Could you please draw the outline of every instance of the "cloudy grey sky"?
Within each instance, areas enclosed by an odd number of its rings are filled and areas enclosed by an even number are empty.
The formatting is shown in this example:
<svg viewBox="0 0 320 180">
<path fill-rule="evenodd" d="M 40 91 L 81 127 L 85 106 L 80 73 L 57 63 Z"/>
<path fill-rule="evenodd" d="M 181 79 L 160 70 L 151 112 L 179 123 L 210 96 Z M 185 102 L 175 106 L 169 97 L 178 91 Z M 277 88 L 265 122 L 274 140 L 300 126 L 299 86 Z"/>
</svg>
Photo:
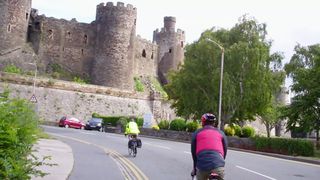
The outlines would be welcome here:
<svg viewBox="0 0 320 180">
<path fill-rule="evenodd" d="M 288 62 L 292 54 L 294 46 L 298 43 L 305 46 L 313 44 L 320 43 L 320 23 L 319 19 L 320 15 L 320 2 L 317 0 L 225 0 L 198 0 L 194 1 L 190 0 L 121 0 L 126 4 L 131 4 L 136 7 L 138 11 L 137 28 L 137 34 L 140 34 L 144 39 L 152 40 L 152 34 L 154 29 L 163 27 L 163 16 L 175 16 L 177 19 L 176 27 L 185 30 L 187 43 L 191 43 L 199 38 L 201 33 L 205 30 L 214 26 L 228 29 L 232 27 L 238 22 L 238 18 L 245 14 L 257 19 L 259 23 L 266 23 L 269 36 L 273 41 L 273 51 L 277 51 L 284 52 L 285 60 Z M 96 5 L 102 2 L 108 2 L 100 0 L 33 0 L 33 8 L 39 9 L 39 14 L 43 14 L 54 17 L 68 19 L 75 18 L 81 22 L 90 22 L 94 20 L 95 16 Z M 108 0 L 116 4 L 117 1 Z"/>
</svg>

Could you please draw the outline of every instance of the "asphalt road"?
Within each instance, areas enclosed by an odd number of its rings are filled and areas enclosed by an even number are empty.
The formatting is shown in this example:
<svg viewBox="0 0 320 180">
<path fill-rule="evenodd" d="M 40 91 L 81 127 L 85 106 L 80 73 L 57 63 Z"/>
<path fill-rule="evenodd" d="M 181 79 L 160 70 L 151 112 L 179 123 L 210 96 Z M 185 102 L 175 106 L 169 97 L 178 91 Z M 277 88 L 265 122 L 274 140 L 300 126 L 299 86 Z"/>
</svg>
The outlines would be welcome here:
<svg viewBox="0 0 320 180">
<path fill-rule="evenodd" d="M 99 180 L 111 179 L 109 180 L 125 179 L 176 180 L 182 180 L 191 179 L 190 174 L 192 167 L 192 160 L 190 150 L 190 144 L 142 137 L 142 148 L 138 150 L 137 157 L 134 158 L 128 155 L 127 145 L 128 139 L 123 135 L 113 134 L 101 132 L 51 127 L 44 126 L 45 131 L 66 143 L 72 148 L 75 161 L 73 170 L 68 180 L 86 180 L 90 179 Z M 269 180 L 319 180 L 320 176 L 320 166 L 316 165 L 287 160 L 249 153 L 229 150 L 227 155 L 226 164 L 226 175 L 225 179 L 230 180 Z"/>
</svg>

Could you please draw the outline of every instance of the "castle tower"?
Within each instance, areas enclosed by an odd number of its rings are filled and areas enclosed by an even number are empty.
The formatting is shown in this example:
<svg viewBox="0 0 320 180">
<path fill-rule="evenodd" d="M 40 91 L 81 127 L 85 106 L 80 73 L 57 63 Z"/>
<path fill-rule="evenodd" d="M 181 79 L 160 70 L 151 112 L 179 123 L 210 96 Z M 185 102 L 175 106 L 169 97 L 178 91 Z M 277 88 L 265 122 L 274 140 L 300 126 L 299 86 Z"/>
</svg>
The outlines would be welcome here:
<svg viewBox="0 0 320 180">
<path fill-rule="evenodd" d="M 165 84 L 168 82 L 166 76 L 170 69 L 171 70 L 178 70 L 179 66 L 183 63 L 184 55 L 185 35 L 184 31 L 183 31 L 179 29 L 175 31 L 176 18 L 174 17 L 164 17 L 164 27 L 161 29 L 160 33 L 158 29 L 154 31 L 153 36 L 153 42 L 156 42 L 159 46 L 158 74 L 160 79 L 163 84 Z"/>
<path fill-rule="evenodd" d="M 26 42 L 27 35 L 27 31 L 31 8 L 31 0 L 0 0 L 0 55 L 7 52 L 13 51 L 24 45 L 23 44 Z"/>
<path fill-rule="evenodd" d="M 93 83 L 95 84 L 118 88 L 120 89 L 133 90 L 133 85 L 134 45 L 137 13 L 136 8 L 129 4 L 124 7 L 124 3 L 118 2 L 115 7 L 112 2 L 109 2 L 105 5 L 102 3 L 97 6 L 96 19 L 97 28 L 96 53 L 92 71 Z"/>
</svg>

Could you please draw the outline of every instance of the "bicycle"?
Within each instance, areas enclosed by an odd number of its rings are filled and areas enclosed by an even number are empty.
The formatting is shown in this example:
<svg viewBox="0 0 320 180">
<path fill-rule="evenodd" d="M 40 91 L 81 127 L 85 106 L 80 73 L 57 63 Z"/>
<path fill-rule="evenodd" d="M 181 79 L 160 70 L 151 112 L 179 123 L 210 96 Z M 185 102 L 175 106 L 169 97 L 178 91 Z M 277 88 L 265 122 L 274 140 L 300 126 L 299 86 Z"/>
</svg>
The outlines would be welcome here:
<svg viewBox="0 0 320 180">
<path fill-rule="evenodd" d="M 129 138 L 128 147 L 128 151 L 129 155 L 134 156 L 132 157 L 136 157 L 137 153 L 137 146 L 138 146 L 137 142 L 137 138 L 132 135 L 130 135 Z"/>
</svg>

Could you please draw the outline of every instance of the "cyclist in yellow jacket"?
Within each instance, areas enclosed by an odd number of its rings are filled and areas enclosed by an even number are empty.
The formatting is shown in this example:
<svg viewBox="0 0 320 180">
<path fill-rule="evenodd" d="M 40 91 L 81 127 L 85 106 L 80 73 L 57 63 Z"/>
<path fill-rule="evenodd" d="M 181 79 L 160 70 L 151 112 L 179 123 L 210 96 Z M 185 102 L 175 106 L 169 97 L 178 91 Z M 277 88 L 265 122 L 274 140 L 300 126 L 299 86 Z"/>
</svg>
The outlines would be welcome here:
<svg viewBox="0 0 320 180">
<path fill-rule="evenodd" d="M 140 132 L 140 131 L 137 124 L 134 120 L 135 119 L 130 119 L 132 120 L 128 123 L 127 124 L 125 130 L 125 136 L 129 135 L 128 149 L 129 148 L 130 148 L 132 140 L 136 140 L 138 139 L 137 136 Z"/>
</svg>

